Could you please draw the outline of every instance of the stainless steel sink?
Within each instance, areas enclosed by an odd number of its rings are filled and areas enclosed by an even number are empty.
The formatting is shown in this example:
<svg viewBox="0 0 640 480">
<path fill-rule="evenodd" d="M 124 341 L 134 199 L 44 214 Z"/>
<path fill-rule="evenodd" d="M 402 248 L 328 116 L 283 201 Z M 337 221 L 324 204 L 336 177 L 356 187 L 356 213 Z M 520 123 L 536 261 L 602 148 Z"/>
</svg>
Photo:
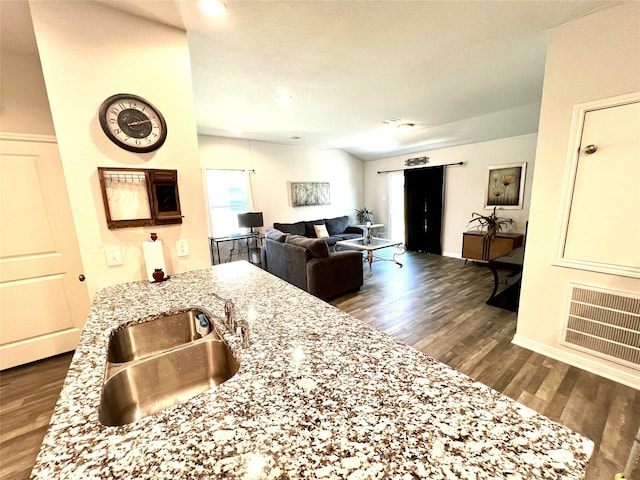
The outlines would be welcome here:
<svg viewBox="0 0 640 480">
<path fill-rule="evenodd" d="M 110 339 L 107 352 L 107 361 L 111 363 L 121 363 L 136 360 L 157 354 L 181 345 L 193 342 L 201 337 L 195 328 L 196 315 L 204 313 L 208 319 L 208 313 L 199 308 L 192 308 L 185 311 L 169 315 L 165 315 L 153 320 L 132 325 L 114 333 Z M 212 327 L 210 335 L 220 339 L 216 331 Z"/>
<path fill-rule="evenodd" d="M 99 412 L 99 421 L 108 426 L 124 425 L 172 406 L 219 385 L 233 376 L 239 370 L 239 364 L 232 351 L 215 328 L 211 314 L 200 308 L 192 308 L 181 312 L 172 314 L 129 326 L 114 333 L 109 340 L 104 384 L 102 388 Z M 196 316 L 203 312 L 211 324 L 211 332 L 203 337 L 196 331 L 195 324 Z"/>
<path fill-rule="evenodd" d="M 198 343 L 188 345 L 135 362 L 120 369 L 104 383 L 102 392 L 99 415 L 99 419 L 102 424 L 110 426 L 127 424 L 176 404 L 183 402 L 211 388 L 219 385 L 233 376 L 239 370 L 239 364 L 228 345 L 223 341 L 210 338 Z"/>
</svg>

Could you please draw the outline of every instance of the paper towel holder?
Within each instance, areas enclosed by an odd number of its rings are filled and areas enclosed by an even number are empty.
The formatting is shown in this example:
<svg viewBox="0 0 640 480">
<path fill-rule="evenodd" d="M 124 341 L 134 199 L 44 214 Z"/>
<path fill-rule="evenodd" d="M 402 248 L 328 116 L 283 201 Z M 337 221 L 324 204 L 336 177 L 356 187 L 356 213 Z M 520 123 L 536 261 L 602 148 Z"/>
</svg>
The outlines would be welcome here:
<svg viewBox="0 0 640 480">
<path fill-rule="evenodd" d="M 109 229 L 152 226 L 182 223 L 182 217 L 178 189 L 177 170 L 151 169 L 141 169 L 117 167 L 98 167 L 98 171 L 107 223 Z M 135 205 L 139 208 L 135 211 L 130 211 L 129 205 Z M 131 202 L 131 196 L 136 198 L 138 202 Z"/>
</svg>

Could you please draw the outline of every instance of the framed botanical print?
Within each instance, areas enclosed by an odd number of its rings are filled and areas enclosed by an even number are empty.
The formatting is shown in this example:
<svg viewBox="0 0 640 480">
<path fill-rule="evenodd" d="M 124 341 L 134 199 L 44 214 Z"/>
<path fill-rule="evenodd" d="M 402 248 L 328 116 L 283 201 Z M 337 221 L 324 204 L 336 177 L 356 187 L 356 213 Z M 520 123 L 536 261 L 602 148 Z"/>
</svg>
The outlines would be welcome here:
<svg viewBox="0 0 640 480">
<path fill-rule="evenodd" d="M 526 168 L 526 162 L 517 163 L 505 164 L 487 167 L 487 174 L 485 182 L 485 192 L 484 209 L 490 209 L 497 207 L 503 209 L 523 209 L 523 203 Z"/>
</svg>

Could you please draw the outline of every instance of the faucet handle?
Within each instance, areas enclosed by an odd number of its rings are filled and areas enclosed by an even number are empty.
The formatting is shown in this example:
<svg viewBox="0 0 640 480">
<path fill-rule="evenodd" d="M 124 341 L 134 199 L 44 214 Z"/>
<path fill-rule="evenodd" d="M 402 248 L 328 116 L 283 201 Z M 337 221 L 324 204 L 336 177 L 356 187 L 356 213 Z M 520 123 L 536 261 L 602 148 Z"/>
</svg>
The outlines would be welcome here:
<svg viewBox="0 0 640 480">
<path fill-rule="evenodd" d="M 246 348 L 249 347 L 250 339 L 249 341 L 250 335 L 250 330 L 249 325 L 247 321 L 243 319 L 236 322 L 236 331 L 240 336 L 242 347 Z"/>
<path fill-rule="evenodd" d="M 227 327 L 229 328 L 231 332 L 235 333 L 236 325 L 236 311 L 234 303 L 231 299 L 226 299 L 224 305 L 225 315 Z"/>
</svg>

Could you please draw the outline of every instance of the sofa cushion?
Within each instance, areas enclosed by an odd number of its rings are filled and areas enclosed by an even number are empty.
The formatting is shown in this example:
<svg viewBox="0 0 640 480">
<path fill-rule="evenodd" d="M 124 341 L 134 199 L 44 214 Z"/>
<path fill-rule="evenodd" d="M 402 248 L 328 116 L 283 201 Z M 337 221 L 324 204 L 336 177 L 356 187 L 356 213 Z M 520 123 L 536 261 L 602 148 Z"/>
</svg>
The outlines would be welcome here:
<svg viewBox="0 0 640 480">
<path fill-rule="evenodd" d="M 265 233 L 265 238 L 280 242 L 282 243 L 285 242 L 285 239 L 288 234 L 282 232 L 282 231 L 275 229 L 267 229 Z"/>
<path fill-rule="evenodd" d="M 321 224 L 323 225 L 315 225 L 314 228 L 315 232 L 315 236 L 318 238 L 324 238 L 329 237 L 329 232 L 328 234 L 327 228 L 325 224 Z"/>
<path fill-rule="evenodd" d="M 343 240 L 340 236 L 332 236 L 328 237 L 321 239 L 324 240 L 326 244 L 330 247 L 333 247 L 338 241 Z"/>
<path fill-rule="evenodd" d="M 329 235 L 331 236 L 335 236 L 339 235 L 343 233 L 347 227 L 349 222 L 349 216 L 344 216 L 328 219 L 325 221 Z"/>
<path fill-rule="evenodd" d="M 362 234 L 354 233 L 343 233 L 337 236 L 338 238 L 339 236 L 339 240 L 347 240 L 359 238 L 362 238 L 363 235 Z"/>
<path fill-rule="evenodd" d="M 329 249 L 325 241 L 321 239 L 313 239 L 302 236 L 296 235 L 287 235 L 285 242 L 290 244 L 299 246 L 307 249 L 312 256 L 316 258 L 324 258 L 329 256 Z"/>
<path fill-rule="evenodd" d="M 297 235 L 306 235 L 305 224 L 304 220 L 299 222 L 289 224 L 285 223 L 274 223 L 274 229 L 280 230 L 281 232 L 294 234 Z"/>
<path fill-rule="evenodd" d="M 315 225 L 324 225 L 324 222 L 325 223 L 323 219 L 317 219 L 319 220 L 307 221 L 303 221 L 304 225 L 305 231 L 303 235 L 310 238 L 316 238 L 315 229 Z"/>
</svg>

